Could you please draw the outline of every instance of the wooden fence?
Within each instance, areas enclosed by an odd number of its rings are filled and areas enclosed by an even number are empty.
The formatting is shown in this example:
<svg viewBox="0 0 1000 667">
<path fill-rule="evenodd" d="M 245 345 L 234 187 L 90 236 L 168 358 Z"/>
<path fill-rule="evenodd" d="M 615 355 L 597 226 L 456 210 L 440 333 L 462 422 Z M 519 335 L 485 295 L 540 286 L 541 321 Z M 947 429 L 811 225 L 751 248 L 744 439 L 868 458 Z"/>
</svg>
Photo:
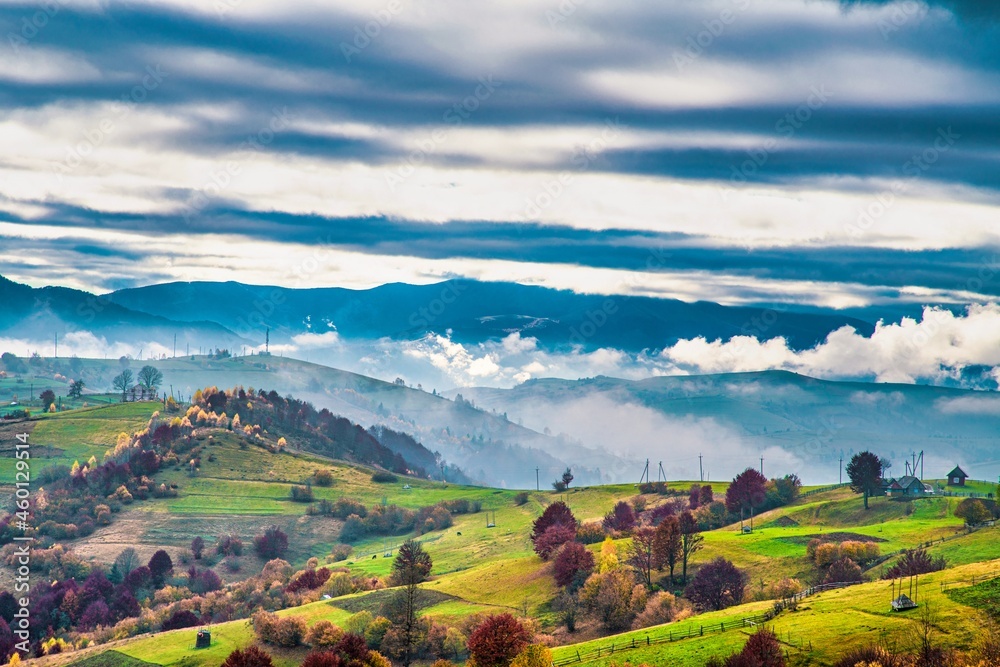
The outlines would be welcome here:
<svg viewBox="0 0 1000 667">
<path fill-rule="evenodd" d="M 577 650 L 574 655 L 567 655 L 553 661 L 553 665 L 557 667 L 594 660 L 630 650 L 713 634 L 723 633 L 736 629 L 754 628 L 772 620 L 783 610 L 805 598 L 825 591 L 851 586 L 862 582 L 851 582 L 820 585 L 809 588 L 787 599 L 776 601 L 773 609 L 761 614 L 717 623 L 690 624 L 682 629 L 668 629 L 667 634 L 652 638 L 648 634 L 643 638 L 633 636 L 627 639 L 621 638 L 608 644 L 581 652 Z"/>
</svg>

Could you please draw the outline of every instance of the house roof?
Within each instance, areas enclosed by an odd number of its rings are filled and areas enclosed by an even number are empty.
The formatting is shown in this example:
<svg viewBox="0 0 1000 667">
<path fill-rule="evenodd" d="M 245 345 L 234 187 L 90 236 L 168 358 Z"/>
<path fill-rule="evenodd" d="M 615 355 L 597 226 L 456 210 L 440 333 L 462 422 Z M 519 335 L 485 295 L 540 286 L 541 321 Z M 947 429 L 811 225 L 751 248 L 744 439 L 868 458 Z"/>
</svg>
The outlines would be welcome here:
<svg viewBox="0 0 1000 667">
<path fill-rule="evenodd" d="M 907 488 L 915 484 L 919 484 L 922 488 L 923 484 L 920 480 L 913 476 L 904 476 L 898 479 L 898 483 L 901 488 Z"/>
<path fill-rule="evenodd" d="M 958 465 L 952 471 L 948 473 L 947 477 L 951 478 L 954 477 L 960 477 L 967 478 L 970 476 L 962 470 Z"/>
</svg>

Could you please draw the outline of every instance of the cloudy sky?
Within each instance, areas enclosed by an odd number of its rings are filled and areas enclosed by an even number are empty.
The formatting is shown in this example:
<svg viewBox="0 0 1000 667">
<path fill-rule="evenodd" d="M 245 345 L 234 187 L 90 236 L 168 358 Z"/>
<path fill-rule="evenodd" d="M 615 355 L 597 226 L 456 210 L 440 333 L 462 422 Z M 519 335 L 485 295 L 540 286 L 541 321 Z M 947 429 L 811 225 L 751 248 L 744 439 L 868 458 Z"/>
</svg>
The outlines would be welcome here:
<svg viewBox="0 0 1000 667">
<path fill-rule="evenodd" d="M 732 303 L 789 302 L 839 308 L 886 304 L 987 302 L 1000 292 L 1000 17 L 995 2 L 838 2 L 831 0 L 676 0 L 661 3 L 591 0 L 508 0 L 492 3 L 410 0 L 276 2 L 264 0 L 75 1 L 0 3 L 0 274 L 31 285 L 57 284 L 99 291 L 172 280 L 231 280 L 299 286 L 365 287 L 392 281 L 430 282 L 454 276 L 527 282 L 604 293 L 635 293 Z"/>
</svg>

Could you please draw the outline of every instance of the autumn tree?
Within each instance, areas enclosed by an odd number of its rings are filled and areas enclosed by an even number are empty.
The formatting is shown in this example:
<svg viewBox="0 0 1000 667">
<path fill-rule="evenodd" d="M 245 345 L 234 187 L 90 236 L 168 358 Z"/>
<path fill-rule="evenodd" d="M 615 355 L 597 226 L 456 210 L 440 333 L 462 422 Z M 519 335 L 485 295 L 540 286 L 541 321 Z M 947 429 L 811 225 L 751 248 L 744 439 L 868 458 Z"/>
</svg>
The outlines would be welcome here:
<svg viewBox="0 0 1000 667">
<path fill-rule="evenodd" d="M 696 552 L 702 548 L 704 539 L 700 532 L 697 521 L 694 516 L 690 511 L 685 511 L 680 516 L 678 521 L 681 538 L 682 582 L 687 584 L 687 574 L 689 559 Z"/>
<path fill-rule="evenodd" d="M 766 490 L 767 480 L 758 470 L 749 467 L 734 478 L 727 490 L 725 501 L 727 510 L 733 513 L 739 512 L 741 519 L 741 528 L 745 513 L 748 509 L 750 514 L 750 528 L 753 529 L 753 509 L 763 504 L 766 498 Z"/>
<path fill-rule="evenodd" d="M 625 501 L 618 501 L 611 511 L 603 518 L 603 525 L 605 529 L 619 532 L 626 533 L 632 530 L 636 523 L 636 518 L 635 513 L 631 505 Z"/>
<path fill-rule="evenodd" d="M 569 488 L 570 484 L 574 479 L 574 475 L 572 474 L 571 470 L 568 466 L 563 474 L 561 479 L 565 487 L 565 488 Z"/>
<path fill-rule="evenodd" d="M 255 645 L 251 645 L 244 649 L 238 649 L 231 652 L 220 667 L 273 667 L 273 663 L 270 655 Z"/>
<path fill-rule="evenodd" d="M 906 550 L 893 566 L 886 570 L 883 579 L 891 579 L 912 576 L 937 571 L 944 569 L 947 565 L 944 557 L 932 558 L 926 550 L 920 549 Z"/>
<path fill-rule="evenodd" d="M 578 588 L 594 570 L 595 562 L 593 554 L 583 545 L 577 542 L 569 542 L 560 549 L 555 558 L 553 567 L 556 583 L 563 588 Z"/>
<path fill-rule="evenodd" d="M 414 651 L 417 645 L 420 633 L 418 612 L 419 606 L 419 584 L 426 580 L 432 568 L 432 559 L 419 542 L 407 539 L 399 548 L 392 567 L 392 582 L 401 588 L 396 594 L 393 606 L 398 610 L 393 624 L 398 632 L 401 646 L 400 656 L 404 665 L 408 667 L 411 663 Z"/>
<path fill-rule="evenodd" d="M 56 399 L 56 395 L 54 391 L 50 389 L 45 389 L 40 393 L 39 397 L 43 404 L 45 409 L 48 410 L 49 406 L 53 404 Z"/>
<path fill-rule="evenodd" d="M 576 528 L 563 524 L 555 524 L 548 527 L 545 531 L 534 543 L 534 549 L 539 556 L 546 561 L 562 547 L 563 545 L 574 541 L 576 534 Z"/>
<path fill-rule="evenodd" d="M 548 505 L 542 514 L 533 524 L 531 538 L 537 553 L 541 556 L 540 548 L 550 556 L 552 552 L 551 547 L 554 536 L 551 532 L 547 538 L 542 539 L 548 529 L 553 526 L 560 525 L 571 530 L 575 537 L 578 523 L 566 503 L 559 501 Z"/>
<path fill-rule="evenodd" d="M 80 398 L 85 384 L 84 380 L 79 379 L 71 381 L 68 393 L 68 397 L 73 398 Z"/>
<path fill-rule="evenodd" d="M 852 583 L 862 581 L 862 572 L 861 568 L 856 562 L 849 558 L 841 558 L 831 564 L 823 581 L 824 584 L 841 583 Z"/>
<path fill-rule="evenodd" d="M 162 585 L 165 579 L 173 571 L 173 564 L 169 555 L 166 551 L 161 549 L 155 552 L 147 564 L 153 579 L 154 583 L 158 586 Z"/>
<path fill-rule="evenodd" d="M 637 614 L 645 607 L 648 595 L 645 586 L 637 584 L 630 570 L 624 568 L 620 568 L 596 574 L 588 578 L 580 592 L 579 599 L 584 606 L 602 625 L 607 631 L 620 631 L 629 628 Z"/>
<path fill-rule="evenodd" d="M 980 499 L 973 499 L 968 503 L 963 502 L 955 511 L 955 517 L 963 518 L 968 526 L 976 526 L 992 519 L 993 514 Z"/>
<path fill-rule="evenodd" d="M 288 548 L 288 536 L 277 526 L 273 525 L 265 529 L 264 533 L 257 535 L 254 539 L 254 548 L 260 557 L 266 560 L 283 557 Z"/>
<path fill-rule="evenodd" d="M 530 643 L 531 635 L 522 623 L 509 613 L 490 615 L 475 628 L 468 640 L 467 647 L 476 667 L 509 667 L 512 662 Z"/>
<path fill-rule="evenodd" d="M 855 454 L 850 461 L 846 469 L 850 482 L 850 487 L 853 492 L 863 494 L 864 508 L 869 509 L 868 497 L 878 493 L 883 473 L 883 462 L 873 453 L 867 450 Z"/>
<path fill-rule="evenodd" d="M 643 527 L 634 531 L 628 551 L 627 562 L 639 572 L 648 588 L 652 589 L 652 570 L 660 568 L 659 554 L 655 547 L 656 541 L 656 529 L 649 527 Z"/>
<path fill-rule="evenodd" d="M 685 590 L 685 596 L 697 606 L 703 610 L 717 611 L 738 604 L 742 603 L 748 578 L 745 572 L 739 569 L 731 562 L 721 557 L 719 557 L 702 566 Z"/>
<path fill-rule="evenodd" d="M 654 539 L 654 549 L 656 553 L 656 561 L 661 569 L 664 565 L 668 567 L 670 582 L 673 583 L 675 567 L 682 557 L 682 538 L 678 516 L 666 516 L 656 528 Z"/>
<path fill-rule="evenodd" d="M 205 546 L 205 542 L 203 538 L 199 536 L 192 539 L 191 546 L 192 554 L 196 560 L 201 559 Z"/>
<path fill-rule="evenodd" d="M 146 365 L 141 368 L 138 374 L 138 382 L 147 390 L 151 391 L 160 386 L 163 381 L 163 374 L 156 368 L 150 365 Z"/>
<path fill-rule="evenodd" d="M 113 388 L 122 392 L 122 402 L 125 402 L 128 389 L 130 389 L 133 383 L 134 376 L 131 370 L 126 367 L 122 372 L 113 379 Z"/>
</svg>

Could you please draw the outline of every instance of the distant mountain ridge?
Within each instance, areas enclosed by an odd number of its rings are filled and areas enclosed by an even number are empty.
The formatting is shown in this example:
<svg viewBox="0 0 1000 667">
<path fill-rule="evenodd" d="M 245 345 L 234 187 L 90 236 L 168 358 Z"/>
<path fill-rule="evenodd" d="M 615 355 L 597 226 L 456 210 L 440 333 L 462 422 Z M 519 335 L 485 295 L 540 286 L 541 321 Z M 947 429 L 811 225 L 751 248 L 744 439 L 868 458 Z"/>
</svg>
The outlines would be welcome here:
<svg viewBox="0 0 1000 667">
<path fill-rule="evenodd" d="M 430 285 L 388 284 L 365 290 L 338 288 L 293 289 L 228 282 L 177 282 L 116 291 L 103 297 L 129 309 L 181 321 L 211 320 L 249 339 L 262 342 L 268 327 L 272 340 L 287 340 L 304 333 L 324 333 L 335 330 L 343 338 L 415 340 L 429 333 L 451 332 L 452 339 L 464 343 L 503 338 L 515 331 L 537 339 L 544 348 L 555 349 L 580 345 L 587 349 L 609 347 L 635 352 L 672 345 L 679 340 L 699 337 L 728 339 L 739 334 L 764 338 L 785 337 L 793 349 L 806 349 L 824 340 L 831 331 L 849 325 L 865 336 L 872 335 L 874 324 L 838 313 L 764 309 L 646 297 L 592 295 L 519 284 L 454 280 Z"/>
<path fill-rule="evenodd" d="M 217 322 L 196 318 L 175 321 L 165 316 L 132 309 L 108 299 L 84 291 L 62 287 L 34 288 L 0 277 L 0 336 L 23 339 L 50 340 L 56 335 L 64 336 L 74 332 L 89 332 L 108 339 L 169 340 L 176 334 L 179 345 L 233 346 L 241 341 L 240 337 Z"/>
</svg>

